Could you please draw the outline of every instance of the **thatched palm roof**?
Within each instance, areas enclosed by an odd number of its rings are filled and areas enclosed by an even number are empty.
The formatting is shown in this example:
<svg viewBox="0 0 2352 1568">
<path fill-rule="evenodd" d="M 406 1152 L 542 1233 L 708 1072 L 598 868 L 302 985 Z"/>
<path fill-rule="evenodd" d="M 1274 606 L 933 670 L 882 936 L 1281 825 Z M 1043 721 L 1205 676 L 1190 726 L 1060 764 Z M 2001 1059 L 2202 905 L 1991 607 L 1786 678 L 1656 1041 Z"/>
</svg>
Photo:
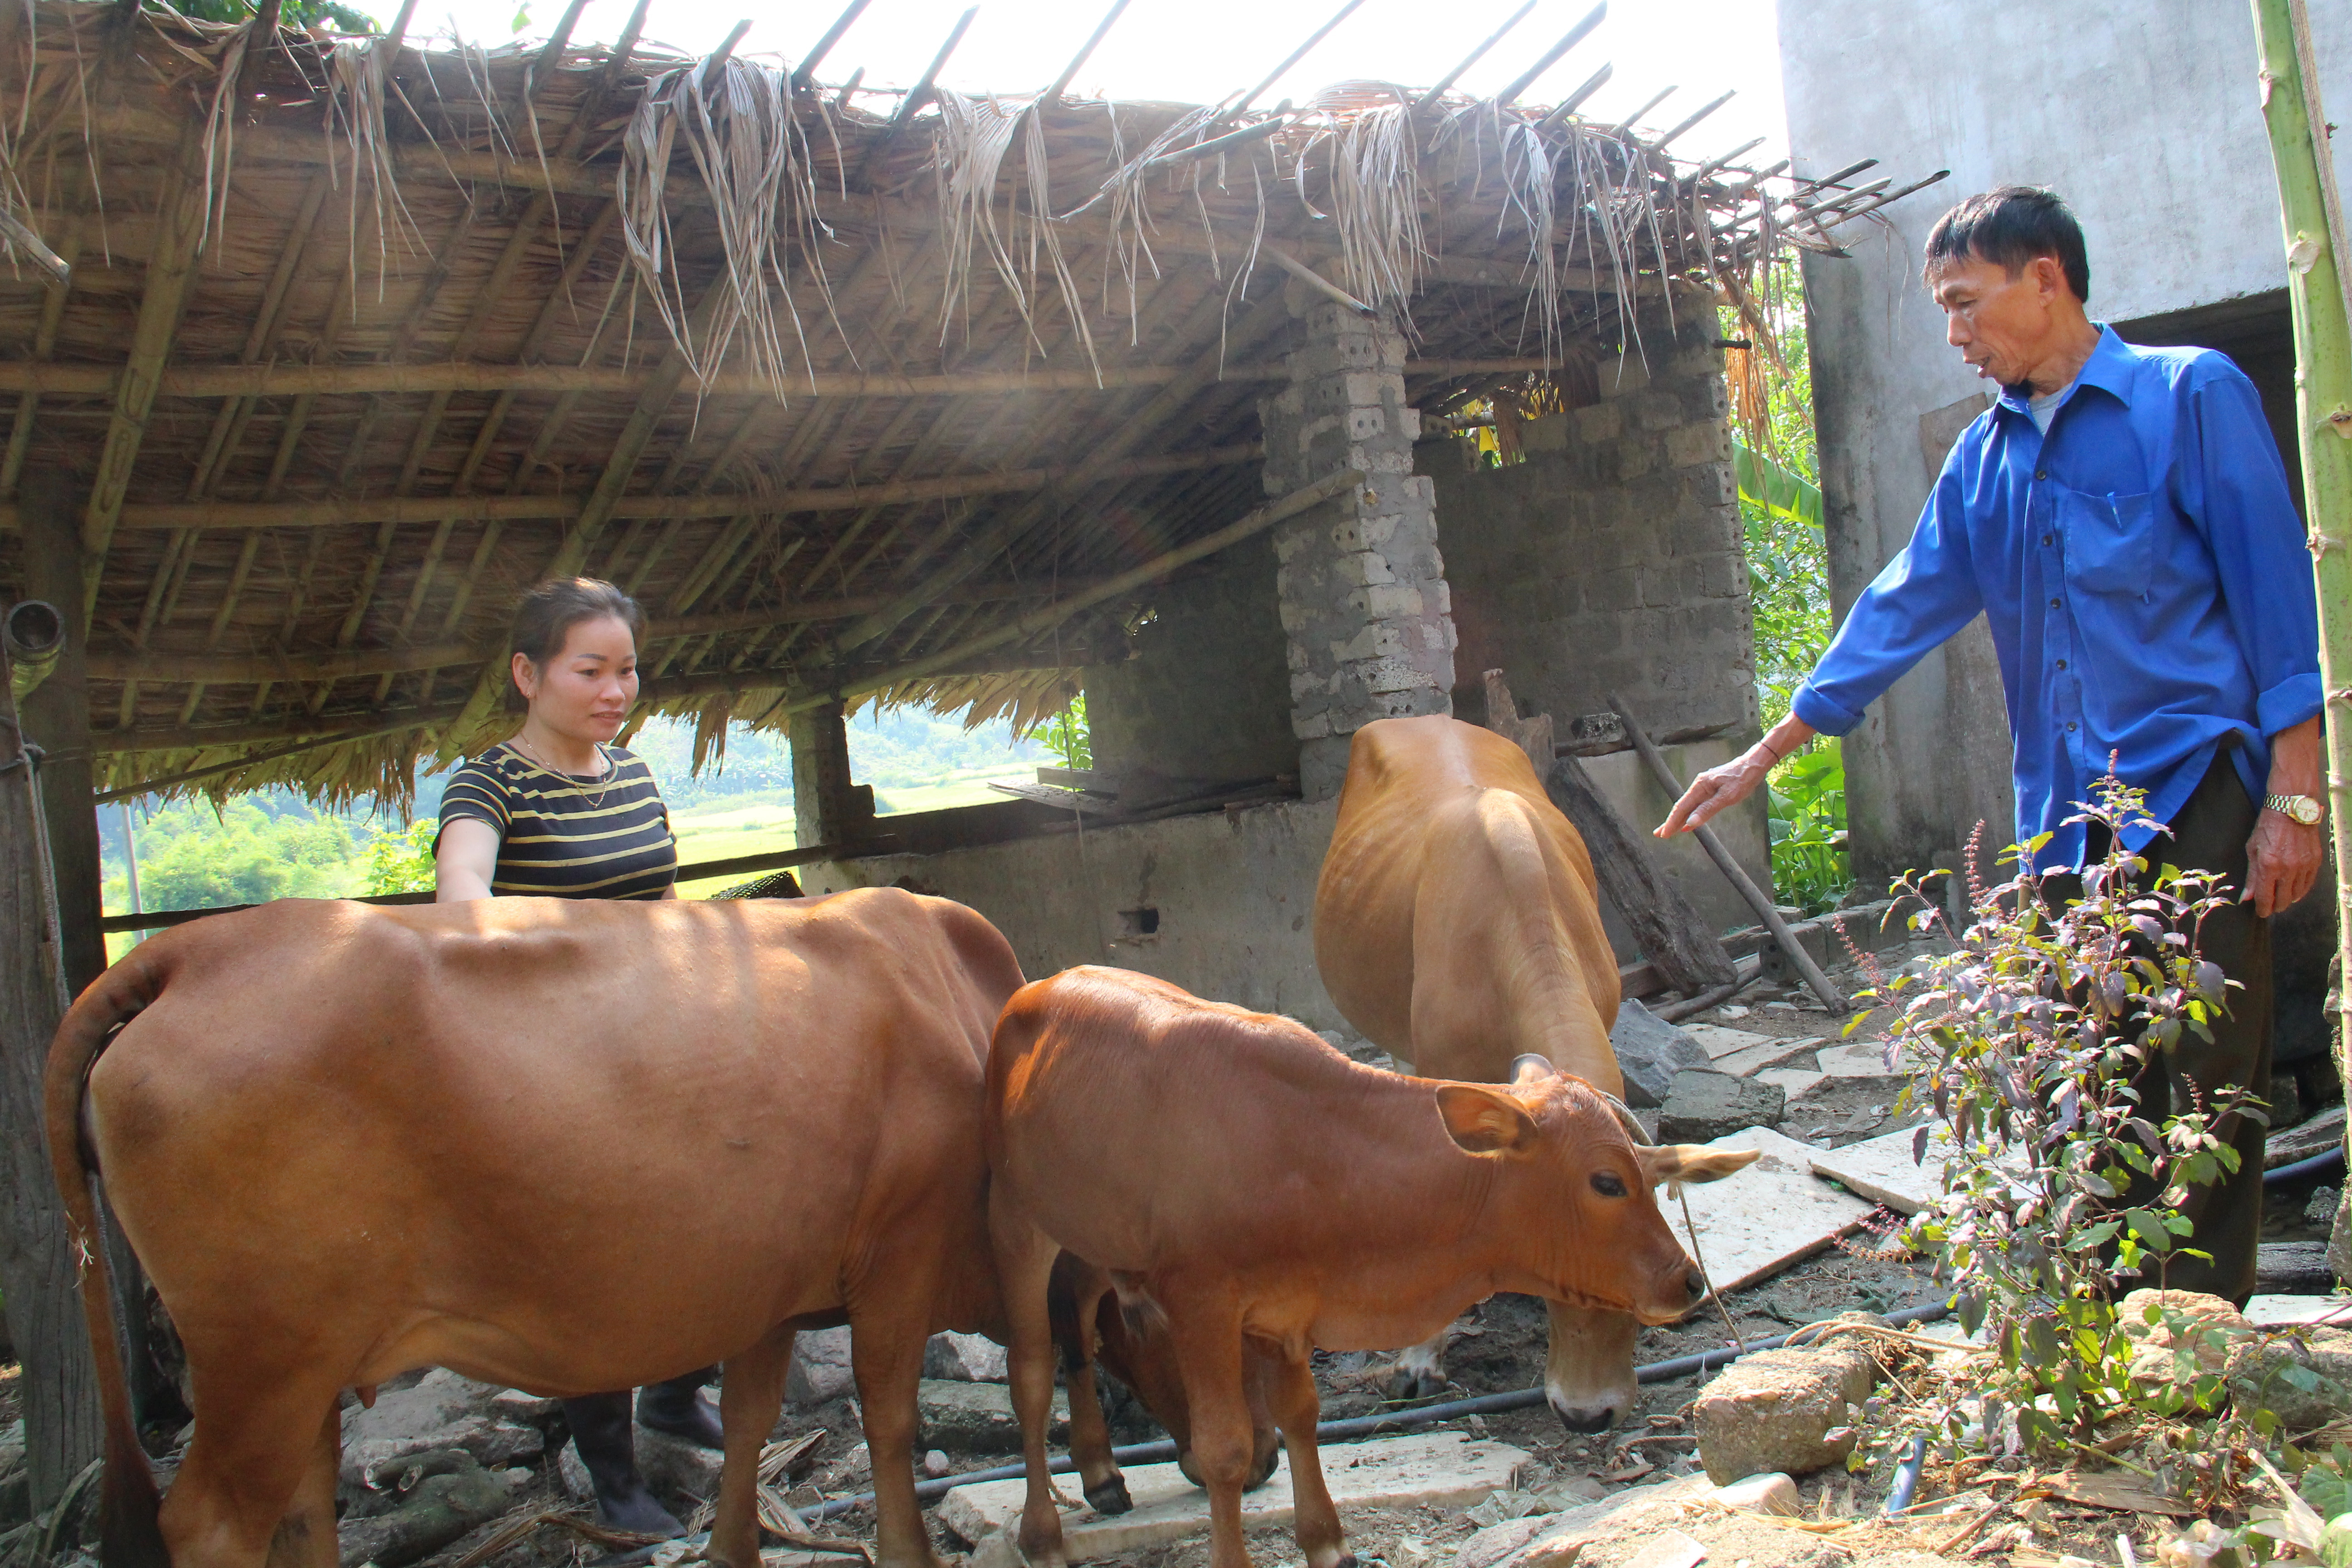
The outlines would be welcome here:
<svg viewBox="0 0 2352 1568">
<path fill-rule="evenodd" d="M 646 694 L 660 711 L 774 725 L 796 705 L 870 695 L 1034 718 L 1066 700 L 1078 665 L 1112 656 L 1149 588 L 1089 595 L 1261 502 L 1255 401 L 1279 374 L 1286 279 L 1410 317 L 1414 399 L 1433 407 L 1538 373 L 1574 383 L 1631 342 L 1634 321 L 1734 298 L 1790 205 L 1746 170 L 1675 163 L 1647 135 L 1547 110 L 1348 82 L 1287 111 L 837 92 L 768 59 L 685 60 L 622 45 L 465 50 L 280 30 L 201 23 L 123 3 L 0 7 L 0 111 L 13 279 L 0 278 L 0 417 L 15 404 L 0 490 L 30 505 L 31 479 L 66 471 L 82 487 L 93 714 L 102 784 L 177 778 L 214 790 L 287 783 L 328 798 L 407 789 L 415 765 L 495 737 L 503 630 L 515 594 L 549 572 L 589 571 L 629 585 L 655 615 Z M 0 531 L 0 598 L 22 576 Z"/>
</svg>

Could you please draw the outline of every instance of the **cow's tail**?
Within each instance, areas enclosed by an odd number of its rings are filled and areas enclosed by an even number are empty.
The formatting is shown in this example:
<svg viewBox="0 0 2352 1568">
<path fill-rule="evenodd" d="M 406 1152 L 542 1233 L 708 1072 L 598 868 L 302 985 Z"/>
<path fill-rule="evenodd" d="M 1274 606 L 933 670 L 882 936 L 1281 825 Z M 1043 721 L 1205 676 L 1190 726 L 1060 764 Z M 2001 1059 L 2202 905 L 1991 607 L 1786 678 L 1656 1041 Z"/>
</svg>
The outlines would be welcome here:
<svg viewBox="0 0 2352 1568">
<path fill-rule="evenodd" d="M 50 1047 L 45 1077 L 45 1121 L 54 1178 L 63 1203 L 100 1400 L 105 1438 L 100 1522 L 100 1557 L 105 1568 L 170 1568 L 170 1556 L 159 1525 L 160 1493 L 136 1429 L 112 1306 L 112 1289 L 91 1177 L 96 1154 L 83 1138 L 82 1109 L 88 1076 L 118 1026 L 129 1021 L 160 994 L 173 967 L 171 944 L 150 943 L 135 951 L 96 980 L 68 1012 Z"/>
</svg>

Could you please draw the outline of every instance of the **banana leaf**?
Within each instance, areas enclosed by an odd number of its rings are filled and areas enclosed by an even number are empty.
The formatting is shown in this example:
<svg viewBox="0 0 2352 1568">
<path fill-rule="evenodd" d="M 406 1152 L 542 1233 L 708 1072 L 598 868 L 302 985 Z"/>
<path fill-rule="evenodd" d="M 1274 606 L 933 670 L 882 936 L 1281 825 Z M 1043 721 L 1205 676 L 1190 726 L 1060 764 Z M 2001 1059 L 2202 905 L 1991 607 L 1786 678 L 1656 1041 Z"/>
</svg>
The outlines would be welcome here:
<svg viewBox="0 0 2352 1568">
<path fill-rule="evenodd" d="M 1817 487 L 1778 463 L 1735 440 L 1735 470 L 1741 499 L 1766 510 L 1769 514 L 1819 529 L 1822 526 L 1822 494 Z"/>
</svg>

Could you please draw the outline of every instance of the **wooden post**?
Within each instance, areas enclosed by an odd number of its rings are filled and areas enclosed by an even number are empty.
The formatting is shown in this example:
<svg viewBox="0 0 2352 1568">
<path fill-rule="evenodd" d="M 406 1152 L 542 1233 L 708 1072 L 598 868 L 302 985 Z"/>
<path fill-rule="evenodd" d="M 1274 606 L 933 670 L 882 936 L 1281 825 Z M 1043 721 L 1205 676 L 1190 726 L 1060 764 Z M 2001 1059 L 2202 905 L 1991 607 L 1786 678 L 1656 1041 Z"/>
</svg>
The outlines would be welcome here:
<svg viewBox="0 0 2352 1568">
<path fill-rule="evenodd" d="M 82 497 L 68 474 L 46 468 L 27 472 L 21 482 L 19 500 L 27 595 L 68 610 L 68 634 L 50 674 L 21 704 L 26 737 L 47 753 L 41 774 L 41 791 L 62 927 L 68 994 L 77 994 L 106 967 L 105 945 L 99 923 L 102 912 L 100 850 L 94 795 L 94 763 L 89 712 L 86 640 L 74 616 L 86 600 L 79 530 Z"/>
<path fill-rule="evenodd" d="M 1549 798 L 1583 838 L 1602 891 L 1626 922 L 1642 952 L 1666 983 L 1687 996 L 1696 996 L 1736 983 L 1738 969 L 1719 940 L 1658 867 L 1646 844 L 1600 792 L 1576 757 L 1557 755 L 1550 715 L 1520 720 L 1501 670 L 1489 670 L 1484 676 L 1487 710 L 1486 727 L 1526 748 Z"/>
<path fill-rule="evenodd" d="M 2336 199 L 2304 0 L 2253 0 L 2260 92 L 2280 189 L 2287 278 L 2297 359 L 2296 409 L 2309 542 L 2316 580 L 2331 808 L 2337 875 L 2338 963 L 2352 974 L 2352 309 L 2342 258 L 2345 228 Z M 2339 1279 L 2352 1278 L 2352 1194 L 2339 1205 L 2328 1259 Z M 2352 1037 L 2338 1035 L 2338 1069 L 2352 1082 Z"/>
<path fill-rule="evenodd" d="M 73 1480 L 104 1449 L 93 1366 L 59 1200 L 50 1173 L 44 1127 L 43 1075 L 47 1050 L 67 1004 L 67 946 L 47 873 L 46 832 L 40 798 L 58 786 L 55 775 L 33 766 L 10 684 L 6 647 L 0 641 L 0 1289 L 5 1289 L 9 1331 L 24 1369 L 22 1383 L 31 1508 L 37 1513 L 52 1506 Z M 79 626 L 79 600 L 68 599 L 58 606 L 67 626 Z"/>
</svg>

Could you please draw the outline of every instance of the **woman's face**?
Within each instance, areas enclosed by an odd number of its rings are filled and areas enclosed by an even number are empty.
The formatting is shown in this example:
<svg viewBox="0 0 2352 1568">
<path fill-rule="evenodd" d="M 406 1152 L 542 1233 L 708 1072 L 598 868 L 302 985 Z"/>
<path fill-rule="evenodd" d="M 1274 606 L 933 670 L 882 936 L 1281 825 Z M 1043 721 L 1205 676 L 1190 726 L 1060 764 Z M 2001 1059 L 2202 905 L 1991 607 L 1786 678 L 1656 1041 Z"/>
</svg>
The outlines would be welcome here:
<svg viewBox="0 0 2352 1568">
<path fill-rule="evenodd" d="M 639 690 L 636 655 L 630 627 L 618 617 L 605 616 L 574 623 L 568 629 L 561 651 L 539 667 L 520 651 L 512 657 L 513 679 L 530 704 L 531 719 L 561 734 L 583 742 L 604 743 L 618 733 Z"/>
</svg>

